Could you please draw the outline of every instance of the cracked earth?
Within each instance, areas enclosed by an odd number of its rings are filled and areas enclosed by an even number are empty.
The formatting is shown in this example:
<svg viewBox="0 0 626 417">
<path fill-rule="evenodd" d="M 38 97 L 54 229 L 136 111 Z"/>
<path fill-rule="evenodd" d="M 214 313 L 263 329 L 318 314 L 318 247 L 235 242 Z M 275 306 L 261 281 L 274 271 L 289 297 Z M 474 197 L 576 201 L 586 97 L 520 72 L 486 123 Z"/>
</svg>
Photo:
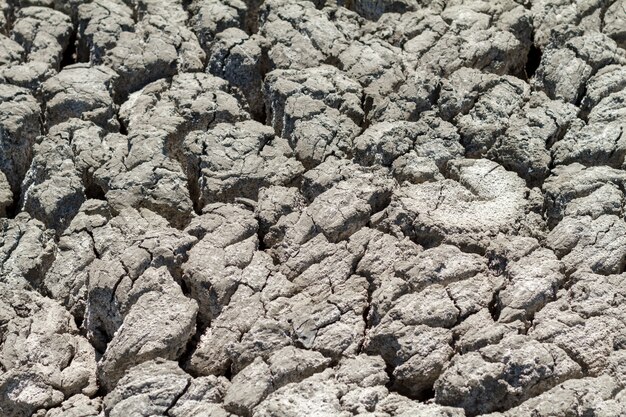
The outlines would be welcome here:
<svg viewBox="0 0 626 417">
<path fill-rule="evenodd" d="M 362 416 L 618 417 L 626 412 L 626 0 L 0 0 L 0 416 L 7 417 L 241 417 Z"/>
</svg>

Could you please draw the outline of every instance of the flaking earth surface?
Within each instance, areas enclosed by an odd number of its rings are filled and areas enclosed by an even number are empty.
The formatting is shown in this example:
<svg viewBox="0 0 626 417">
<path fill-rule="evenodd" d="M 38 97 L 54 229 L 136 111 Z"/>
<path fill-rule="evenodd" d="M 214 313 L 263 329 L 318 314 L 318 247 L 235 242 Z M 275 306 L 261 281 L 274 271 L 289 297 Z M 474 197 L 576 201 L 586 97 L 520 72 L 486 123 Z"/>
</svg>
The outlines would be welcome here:
<svg viewBox="0 0 626 417">
<path fill-rule="evenodd" d="M 626 0 L 0 0 L 0 417 L 302 417 L 479 416 L 502 417 L 615 417 L 626 415 Z"/>
</svg>

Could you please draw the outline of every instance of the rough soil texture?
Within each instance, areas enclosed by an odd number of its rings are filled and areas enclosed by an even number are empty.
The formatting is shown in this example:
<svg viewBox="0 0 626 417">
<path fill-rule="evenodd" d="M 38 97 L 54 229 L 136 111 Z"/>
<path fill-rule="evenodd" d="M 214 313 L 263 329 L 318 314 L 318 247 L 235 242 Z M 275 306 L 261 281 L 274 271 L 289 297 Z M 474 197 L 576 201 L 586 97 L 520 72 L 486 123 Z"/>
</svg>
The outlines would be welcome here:
<svg viewBox="0 0 626 417">
<path fill-rule="evenodd" d="M 198 417 L 405 416 L 614 417 L 626 415 L 626 0 L 0 0 L 0 417 Z"/>
</svg>

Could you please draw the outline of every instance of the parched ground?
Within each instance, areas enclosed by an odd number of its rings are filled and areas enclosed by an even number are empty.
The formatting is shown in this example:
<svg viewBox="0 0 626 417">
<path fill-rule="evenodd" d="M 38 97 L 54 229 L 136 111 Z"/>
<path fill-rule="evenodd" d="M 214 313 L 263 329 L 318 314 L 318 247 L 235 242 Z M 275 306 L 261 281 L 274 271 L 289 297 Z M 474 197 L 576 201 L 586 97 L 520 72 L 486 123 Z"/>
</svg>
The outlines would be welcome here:
<svg viewBox="0 0 626 417">
<path fill-rule="evenodd" d="M 401 416 L 618 417 L 626 413 L 626 0 L 0 0 L 0 417 L 223 417 L 376 417 Z"/>
</svg>

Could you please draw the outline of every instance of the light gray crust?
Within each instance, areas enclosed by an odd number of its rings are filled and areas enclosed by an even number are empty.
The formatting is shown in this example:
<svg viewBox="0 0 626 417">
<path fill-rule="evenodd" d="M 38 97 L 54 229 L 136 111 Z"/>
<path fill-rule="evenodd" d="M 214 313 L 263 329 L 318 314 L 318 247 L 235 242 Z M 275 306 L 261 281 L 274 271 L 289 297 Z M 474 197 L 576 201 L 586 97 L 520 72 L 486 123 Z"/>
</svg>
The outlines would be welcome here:
<svg viewBox="0 0 626 417">
<path fill-rule="evenodd" d="M 0 417 L 393 417 L 618 417 L 626 412 L 626 0 L 0 0 Z"/>
</svg>

